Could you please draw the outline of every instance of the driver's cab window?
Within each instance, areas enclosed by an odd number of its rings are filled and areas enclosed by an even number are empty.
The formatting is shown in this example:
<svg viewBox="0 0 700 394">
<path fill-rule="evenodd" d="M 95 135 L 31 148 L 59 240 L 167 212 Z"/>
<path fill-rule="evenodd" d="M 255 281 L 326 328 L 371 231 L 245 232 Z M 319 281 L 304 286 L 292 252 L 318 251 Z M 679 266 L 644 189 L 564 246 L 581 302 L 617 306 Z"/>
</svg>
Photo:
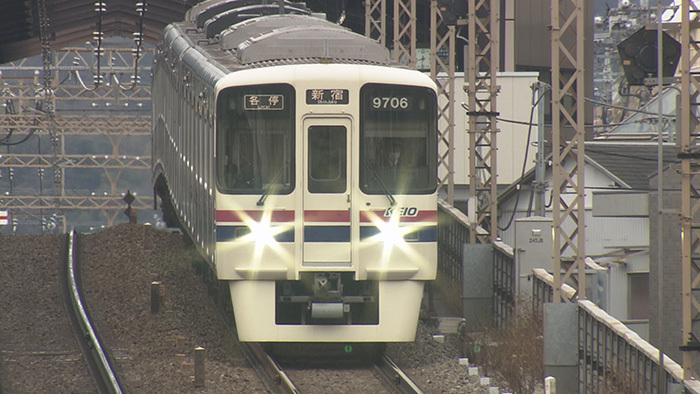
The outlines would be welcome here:
<svg viewBox="0 0 700 394">
<path fill-rule="evenodd" d="M 295 167 L 294 148 L 294 90 L 290 85 L 282 84 L 243 86 L 223 89 L 219 94 L 217 106 L 217 183 L 220 190 L 225 193 L 242 194 L 288 194 L 294 189 Z"/>
</svg>

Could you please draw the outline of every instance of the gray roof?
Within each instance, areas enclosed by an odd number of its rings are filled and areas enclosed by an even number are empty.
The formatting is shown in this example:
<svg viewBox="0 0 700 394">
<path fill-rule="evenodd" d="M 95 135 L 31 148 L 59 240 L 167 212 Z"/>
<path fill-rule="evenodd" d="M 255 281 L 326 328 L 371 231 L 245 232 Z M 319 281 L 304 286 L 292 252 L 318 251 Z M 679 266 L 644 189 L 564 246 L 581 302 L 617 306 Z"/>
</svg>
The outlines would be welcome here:
<svg viewBox="0 0 700 394">
<path fill-rule="evenodd" d="M 598 166 L 602 170 L 608 172 L 611 177 L 623 182 L 620 186 L 634 190 L 650 190 L 649 178 L 657 173 L 657 143 L 652 141 L 646 142 L 612 141 L 590 141 L 585 143 L 585 154 L 587 163 Z M 517 185 L 529 185 L 534 181 L 535 171 L 533 167 L 524 176 L 499 193 L 499 199 L 507 199 L 518 190 Z M 676 145 L 664 144 L 664 165 L 667 166 L 673 163 L 680 163 L 677 154 L 681 151 Z M 551 160 L 551 154 L 546 158 Z"/>
<path fill-rule="evenodd" d="M 174 51 L 173 57 L 177 59 L 193 49 L 210 63 L 215 63 L 220 71 L 229 72 L 245 69 L 285 64 L 314 64 L 326 62 L 401 66 L 392 61 L 390 53 L 386 48 L 376 41 L 356 33 L 337 24 L 329 22 L 305 7 L 303 3 L 285 1 L 284 14 L 278 14 L 281 10 L 278 4 L 260 4 L 262 0 L 207 0 L 192 8 L 186 15 L 186 21 L 172 24 L 165 31 L 165 44 Z"/>
<path fill-rule="evenodd" d="M 633 190 L 649 190 L 649 178 L 657 173 L 657 154 L 658 146 L 656 141 L 644 143 L 634 142 L 610 141 L 608 142 L 586 142 L 585 149 L 585 155 L 622 180 Z M 664 166 L 681 161 L 677 156 L 679 149 L 676 145 L 664 144 L 663 155 Z"/>
</svg>

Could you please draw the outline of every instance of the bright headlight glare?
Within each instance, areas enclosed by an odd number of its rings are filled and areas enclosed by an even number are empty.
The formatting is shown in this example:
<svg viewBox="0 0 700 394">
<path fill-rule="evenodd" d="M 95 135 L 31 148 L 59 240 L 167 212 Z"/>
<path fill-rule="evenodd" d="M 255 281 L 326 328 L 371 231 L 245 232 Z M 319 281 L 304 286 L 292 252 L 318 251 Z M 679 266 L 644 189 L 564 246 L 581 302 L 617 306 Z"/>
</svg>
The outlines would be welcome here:
<svg viewBox="0 0 700 394">
<path fill-rule="evenodd" d="M 409 227 L 400 227 L 395 223 L 389 222 L 379 226 L 380 231 L 377 235 L 378 240 L 393 245 L 397 245 L 405 243 L 404 236 L 413 229 Z"/>
<path fill-rule="evenodd" d="M 253 222 L 248 224 L 251 231 L 250 238 L 257 243 L 271 244 L 275 242 L 275 235 L 280 233 L 282 230 L 277 227 L 273 227 L 267 222 L 263 222 L 257 223 Z"/>
</svg>

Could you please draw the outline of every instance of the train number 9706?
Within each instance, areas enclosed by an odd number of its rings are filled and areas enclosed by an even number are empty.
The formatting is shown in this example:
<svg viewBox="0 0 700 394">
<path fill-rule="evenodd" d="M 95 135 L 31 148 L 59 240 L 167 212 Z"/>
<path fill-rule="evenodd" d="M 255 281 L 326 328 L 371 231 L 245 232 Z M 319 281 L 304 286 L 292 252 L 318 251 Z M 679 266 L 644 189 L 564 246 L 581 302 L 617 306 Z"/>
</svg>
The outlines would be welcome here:
<svg viewBox="0 0 700 394">
<path fill-rule="evenodd" d="M 394 96 L 390 97 L 372 97 L 372 109 L 388 110 L 409 109 L 409 97 L 397 97 Z"/>
</svg>

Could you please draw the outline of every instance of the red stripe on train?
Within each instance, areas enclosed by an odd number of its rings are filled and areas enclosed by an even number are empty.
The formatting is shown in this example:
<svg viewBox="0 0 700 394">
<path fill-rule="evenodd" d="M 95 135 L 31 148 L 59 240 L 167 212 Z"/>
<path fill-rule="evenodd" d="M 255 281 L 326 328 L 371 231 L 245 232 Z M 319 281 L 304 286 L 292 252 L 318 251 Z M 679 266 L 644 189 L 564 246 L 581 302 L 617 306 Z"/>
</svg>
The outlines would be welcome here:
<svg viewBox="0 0 700 394">
<path fill-rule="evenodd" d="M 307 222 L 350 222 L 350 212 L 347 210 L 305 210 L 304 213 L 304 221 Z"/>
<path fill-rule="evenodd" d="M 295 212 L 290 210 L 269 211 L 259 210 L 242 210 L 238 211 L 232 210 L 216 210 L 216 222 L 244 222 L 252 220 L 258 222 L 266 215 L 270 215 L 270 222 L 294 222 L 295 218 Z"/>
<path fill-rule="evenodd" d="M 345 223 L 350 222 L 350 212 L 346 210 L 308 210 L 304 212 L 304 222 L 341 222 Z M 261 221 L 266 212 L 262 210 L 243 210 L 239 211 L 231 210 L 216 210 L 216 222 L 244 222 L 252 220 L 257 222 Z M 432 223 L 437 223 L 437 210 L 424 210 L 419 212 L 414 216 L 400 216 L 399 221 L 403 223 L 415 222 Z M 391 220 L 391 216 L 385 216 L 385 210 L 374 210 L 370 211 L 360 211 L 360 223 L 370 223 L 378 220 L 386 222 Z M 280 222 L 294 222 L 295 218 L 295 212 L 290 210 L 269 211 L 270 222 L 282 223 Z"/>
</svg>

